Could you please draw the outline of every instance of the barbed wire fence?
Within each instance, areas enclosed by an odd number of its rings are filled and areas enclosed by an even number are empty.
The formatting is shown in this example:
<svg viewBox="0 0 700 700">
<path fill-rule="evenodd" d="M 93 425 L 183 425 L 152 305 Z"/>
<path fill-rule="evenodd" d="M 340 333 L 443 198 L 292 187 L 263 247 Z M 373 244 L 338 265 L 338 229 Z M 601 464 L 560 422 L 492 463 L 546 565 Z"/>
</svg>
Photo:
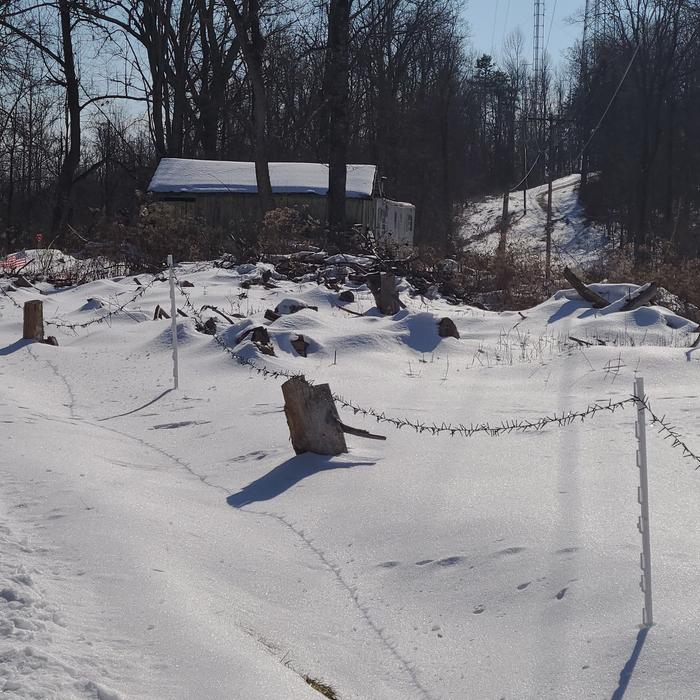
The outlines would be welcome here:
<svg viewBox="0 0 700 700">
<path fill-rule="evenodd" d="M 96 324 L 109 323 L 113 317 L 123 313 L 130 316 L 128 307 L 139 299 L 158 281 L 163 281 L 158 275 L 154 275 L 150 282 L 145 285 L 140 285 L 137 290 L 129 299 L 107 313 L 82 323 L 73 323 L 65 321 L 45 319 L 44 325 L 76 332 Z M 23 307 L 4 287 L 0 286 L 0 293 L 12 303 L 18 310 L 23 310 Z M 139 321 L 132 316 L 133 320 Z"/>
<path fill-rule="evenodd" d="M 700 455 L 689 447 L 687 440 L 670 421 L 654 412 L 648 397 L 632 395 L 618 401 L 596 402 L 581 410 L 572 410 L 531 419 L 515 420 L 505 420 L 497 424 L 484 423 L 467 425 L 444 422 L 421 422 L 408 418 L 391 416 L 382 411 L 361 405 L 334 393 L 333 398 L 341 407 L 354 413 L 398 429 L 406 428 L 420 434 L 435 436 L 444 435 L 452 437 L 458 436 L 468 438 L 481 434 L 492 438 L 512 433 L 537 432 L 550 426 L 565 427 L 578 421 L 582 422 L 603 412 L 614 413 L 632 405 L 643 405 L 647 412 L 651 423 L 664 440 L 670 443 L 671 447 L 681 451 L 683 457 L 694 462 L 696 470 L 700 468 Z M 215 333 L 212 337 L 220 348 L 240 364 L 266 378 L 285 379 L 296 377 L 301 374 L 281 369 L 274 369 L 245 357 L 231 348 L 219 334 Z M 195 320 L 203 325 L 201 311 L 195 307 L 189 294 L 175 277 L 175 284 Z"/>
</svg>

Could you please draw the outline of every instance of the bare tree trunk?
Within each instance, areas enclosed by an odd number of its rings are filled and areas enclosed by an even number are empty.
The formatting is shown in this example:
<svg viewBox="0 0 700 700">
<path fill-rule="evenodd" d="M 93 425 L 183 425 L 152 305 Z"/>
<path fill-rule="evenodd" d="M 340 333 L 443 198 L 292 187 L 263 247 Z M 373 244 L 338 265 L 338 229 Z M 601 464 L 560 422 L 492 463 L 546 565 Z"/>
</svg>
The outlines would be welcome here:
<svg viewBox="0 0 700 700">
<path fill-rule="evenodd" d="M 225 0 L 239 39 L 253 93 L 253 119 L 255 138 L 255 165 L 258 194 L 262 214 L 274 207 L 269 170 L 267 128 L 267 96 L 264 77 L 263 60 L 265 41 L 262 36 L 260 26 L 260 9 L 258 0 L 250 0 L 240 10 L 236 0 Z"/>
<path fill-rule="evenodd" d="M 349 60 L 350 0 L 331 0 L 329 12 L 325 83 L 326 98 L 329 108 L 328 138 L 329 154 L 328 223 L 330 228 L 337 231 L 345 225 L 345 218 L 348 139 L 349 135 L 348 100 Z"/>
<path fill-rule="evenodd" d="M 72 29 L 70 0 L 58 0 L 61 30 L 61 39 L 63 51 L 63 69 L 65 78 L 66 96 L 66 102 L 69 124 L 69 144 L 59 174 L 56 190 L 56 198 L 51 227 L 51 238 L 61 234 L 68 218 L 70 211 L 70 199 L 74 177 L 80 161 L 81 131 L 80 115 L 81 111 L 79 96 L 79 85 L 75 65 L 72 40 Z"/>
</svg>

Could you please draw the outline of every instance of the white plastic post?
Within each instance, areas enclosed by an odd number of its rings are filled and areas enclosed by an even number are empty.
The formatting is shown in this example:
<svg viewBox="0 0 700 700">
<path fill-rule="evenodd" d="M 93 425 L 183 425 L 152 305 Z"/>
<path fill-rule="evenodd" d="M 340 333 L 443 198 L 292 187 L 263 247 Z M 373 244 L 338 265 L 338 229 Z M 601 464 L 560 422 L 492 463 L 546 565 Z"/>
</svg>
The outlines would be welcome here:
<svg viewBox="0 0 700 700">
<path fill-rule="evenodd" d="M 175 282 L 173 262 L 173 255 L 168 255 L 167 261 L 169 268 L 169 278 L 171 306 L 171 318 L 172 340 L 173 351 L 172 355 L 173 361 L 173 370 L 174 388 L 178 390 L 178 355 L 177 332 L 177 311 L 175 295 Z"/>
<path fill-rule="evenodd" d="M 638 522 L 638 528 L 642 536 L 643 550 L 640 557 L 640 564 L 642 571 L 640 586 L 644 594 L 643 625 L 650 628 L 653 624 L 650 528 L 647 465 L 646 434 L 646 409 L 643 402 L 644 396 L 644 380 L 640 377 L 636 377 L 634 385 L 634 394 L 637 398 L 637 417 L 635 429 L 638 445 L 636 459 L 640 474 L 640 485 L 638 489 L 638 498 L 641 508 L 641 515 Z"/>
</svg>

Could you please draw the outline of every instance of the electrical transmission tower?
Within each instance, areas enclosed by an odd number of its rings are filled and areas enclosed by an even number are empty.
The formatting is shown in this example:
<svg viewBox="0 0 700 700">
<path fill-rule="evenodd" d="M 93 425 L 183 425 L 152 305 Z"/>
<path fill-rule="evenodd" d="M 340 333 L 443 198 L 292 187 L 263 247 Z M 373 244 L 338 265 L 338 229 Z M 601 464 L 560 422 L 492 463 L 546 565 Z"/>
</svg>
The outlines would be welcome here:
<svg viewBox="0 0 700 700">
<path fill-rule="evenodd" d="M 534 0 L 533 54 L 533 71 L 534 93 L 532 101 L 533 117 L 537 119 L 544 117 L 544 93 L 545 89 L 544 80 L 544 38 L 545 34 L 544 30 L 545 20 L 545 0 Z"/>
<path fill-rule="evenodd" d="M 594 44 L 604 43 L 607 37 L 607 21 L 606 0 L 593 0 L 592 32 Z"/>
</svg>

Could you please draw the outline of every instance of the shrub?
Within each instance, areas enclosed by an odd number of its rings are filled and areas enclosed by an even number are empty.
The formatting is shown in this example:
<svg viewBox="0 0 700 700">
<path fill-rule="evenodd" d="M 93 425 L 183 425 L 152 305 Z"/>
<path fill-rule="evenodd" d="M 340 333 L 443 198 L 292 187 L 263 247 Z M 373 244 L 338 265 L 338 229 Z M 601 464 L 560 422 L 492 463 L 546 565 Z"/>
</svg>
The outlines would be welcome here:
<svg viewBox="0 0 700 700">
<path fill-rule="evenodd" d="M 261 224 L 258 240 L 259 247 L 263 253 L 283 253 L 292 252 L 314 241 L 318 241 L 322 233 L 322 228 L 320 222 L 309 215 L 306 211 L 291 207 L 281 207 L 271 210 L 266 213 Z"/>
</svg>

